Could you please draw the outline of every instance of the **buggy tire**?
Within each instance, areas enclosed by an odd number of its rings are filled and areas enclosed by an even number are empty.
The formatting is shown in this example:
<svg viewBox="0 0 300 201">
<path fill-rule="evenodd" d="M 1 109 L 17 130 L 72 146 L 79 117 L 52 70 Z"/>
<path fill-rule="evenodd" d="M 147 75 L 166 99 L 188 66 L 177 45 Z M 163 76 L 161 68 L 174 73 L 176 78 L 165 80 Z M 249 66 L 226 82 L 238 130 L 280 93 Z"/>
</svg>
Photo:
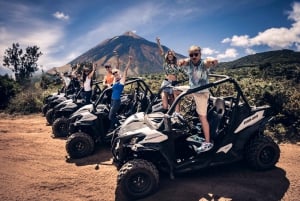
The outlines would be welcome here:
<svg viewBox="0 0 300 201">
<path fill-rule="evenodd" d="M 69 132 L 68 133 L 69 129 L 69 120 L 67 118 L 63 117 L 59 118 L 58 118 L 53 122 L 52 129 L 52 130 L 54 137 L 67 137 Z"/>
<path fill-rule="evenodd" d="M 247 146 L 245 155 L 247 163 L 254 169 L 257 170 L 265 170 L 269 169 L 274 168 L 276 163 L 278 162 L 280 155 L 280 150 L 278 144 L 275 143 L 271 137 L 262 135 L 257 137 L 253 138 Z"/>
<path fill-rule="evenodd" d="M 48 104 L 44 104 L 41 109 L 42 111 L 43 116 L 45 116 L 48 110 Z"/>
<path fill-rule="evenodd" d="M 54 121 L 54 108 L 53 110 L 52 108 L 48 110 L 46 114 L 46 119 L 49 125 L 52 125 Z"/>
<path fill-rule="evenodd" d="M 66 143 L 66 150 L 70 158 L 81 158 L 89 155 L 93 153 L 95 145 L 95 143 L 91 136 L 85 133 L 81 132 L 77 132 L 69 136 Z"/>
<path fill-rule="evenodd" d="M 123 165 L 119 171 L 117 179 L 117 189 L 122 193 L 131 199 L 135 199 L 144 197 L 156 191 L 158 187 L 159 181 L 159 174 L 157 169 L 154 164 L 148 161 L 140 159 L 135 159 L 130 161 Z"/>
</svg>

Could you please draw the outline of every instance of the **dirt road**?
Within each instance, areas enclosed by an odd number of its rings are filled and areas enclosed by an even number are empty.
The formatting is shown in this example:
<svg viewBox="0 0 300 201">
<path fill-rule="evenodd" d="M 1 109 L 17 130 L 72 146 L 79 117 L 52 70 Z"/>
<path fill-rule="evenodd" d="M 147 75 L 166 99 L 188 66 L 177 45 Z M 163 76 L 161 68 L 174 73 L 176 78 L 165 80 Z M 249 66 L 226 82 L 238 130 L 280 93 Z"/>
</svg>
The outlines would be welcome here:
<svg viewBox="0 0 300 201">
<path fill-rule="evenodd" d="M 90 201 L 122 201 L 126 199 L 116 191 L 116 184 L 117 170 L 112 164 L 110 149 L 106 147 L 98 148 L 94 155 L 82 159 L 72 160 L 66 160 L 65 140 L 51 138 L 51 127 L 46 125 L 46 119 L 38 114 L 26 116 L 8 116 L 1 114 L 0 119 L 0 200 L 16 200 L 21 201 L 25 200 Z M 161 178 L 159 191 L 153 195 L 142 200 L 145 201 L 197 201 L 212 200 L 227 201 L 231 200 L 238 201 L 276 201 L 280 200 L 291 201 L 300 201 L 300 144 L 280 144 L 281 158 L 275 169 L 263 172 L 256 172 L 249 169 L 242 164 L 237 164 L 219 167 L 201 171 L 197 174 L 180 176 L 173 181 L 166 177 Z"/>
</svg>

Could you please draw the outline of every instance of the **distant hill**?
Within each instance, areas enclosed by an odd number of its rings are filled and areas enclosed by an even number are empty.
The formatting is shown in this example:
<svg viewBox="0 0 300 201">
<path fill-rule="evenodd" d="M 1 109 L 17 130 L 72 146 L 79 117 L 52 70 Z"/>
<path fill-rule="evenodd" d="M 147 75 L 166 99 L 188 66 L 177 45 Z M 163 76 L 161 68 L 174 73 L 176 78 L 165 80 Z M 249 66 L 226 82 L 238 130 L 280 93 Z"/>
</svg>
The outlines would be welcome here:
<svg viewBox="0 0 300 201">
<path fill-rule="evenodd" d="M 297 63 L 300 64 L 300 52 L 296 52 L 292 50 L 283 49 L 283 50 L 272 51 L 264 52 L 246 56 L 236 60 L 229 62 L 222 62 L 219 64 L 219 68 L 234 68 L 247 67 L 264 65 L 269 64 L 269 66 L 273 66 L 279 64 L 293 64 Z"/>
<path fill-rule="evenodd" d="M 105 63 L 110 63 L 115 67 L 117 64 L 117 58 L 119 58 L 121 70 L 123 69 L 128 60 L 128 55 L 133 56 L 134 63 L 133 67 L 129 70 L 129 74 L 134 75 L 153 73 L 158 73 L 162 72 L 162 59 L 159 53 L 158 48 L 156 43 L 147 40 L 130 31 L 124 33 L 124 34 L 107 39 L 102 42 L 79 56 L 65 65 L 57 69 L 60 71 L 69 71 L 71 66 L 80 63 L 90 62 L 97 63 L 98 66 L 97 71 L 102 75 L 106 72 L 103 67 Z M 283 50 L 264 52 L 246 56 L 230 62 L 220 62 L 217 68 L 238 68 L 264 65 L 271 66 L 279 64 L 294 64 L 296 63 L 300 65 L 300 52 L 296 52 L 292 50 L 283 49 Z M 177 58 L 183 58 L 183 55 L 177 54 Z M 166 51 L 170 48 L 163 46 L 164 51 Z M 51 72 L 53 68 L 48 71 Z"/>
<path fill-rule="evenodd" d="M 138 74 L 155 73 L 162 72 L 162 61 L 157 44 L 149 41 L 137 35 L 132 32 L 126 32 L 122 35 L 113 37 L 114 38 L 107 39 L 102 42 L 81 55 L 69 62 L 69 65 L 64 66 L 64 69 L 69 67 L 78 63 L 91 62 L 96 62 L 98 66 L 98 70 L 101 74 L 105 72 L 103 67 L 105 63 L 110 63 L 114 66 L 118 65 L 117 64 L 117 58 L 119 58 L 121 70 L 125 66 L 128 60 L 129 55 L 133 56 L 134 67 L 129 70 L 129 74 L 140 75 Z M 183 58 L 183 55 L 177 54 L 177 58 Z M 167 51 L 169 48 L 163 46 L 163 50 Z"/>
</svg>

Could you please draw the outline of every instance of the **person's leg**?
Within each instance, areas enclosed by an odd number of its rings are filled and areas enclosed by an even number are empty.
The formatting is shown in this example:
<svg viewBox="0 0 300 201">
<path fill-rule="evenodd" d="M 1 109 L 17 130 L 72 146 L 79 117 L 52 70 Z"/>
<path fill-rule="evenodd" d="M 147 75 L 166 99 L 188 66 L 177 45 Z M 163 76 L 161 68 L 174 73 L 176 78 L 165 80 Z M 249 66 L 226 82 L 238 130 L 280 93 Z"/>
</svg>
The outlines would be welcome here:
<svg viewBox="0 0 300 201">
<path fill-rule="evenodd" d="M 169 88 L 165 86 L 167 86 L 171 83 L 169 81 L 165 80 L 164 79 L 161 85 L 161 89 L 162 87 L 163 89 L 161 93 L 162 102 L 163 106 L 163 109 L 166 110 L 168 109 L 168 92 Z"/>
<path fill-rule="evenodd" d="M 110 122 L 110 129 L 114 129 L 116 124 L 118 123 L 118 121 L 116 117 L 118 111 L 120 107 L 120 101 L 116 100 L 112 100 L 111 102 L 111 106 L 108 118 L 109 118 Z"/>
<path fill-rule="evenodd" d="M 173 90 L 174 101 L 177 97 L 181 92 L 182 91 L 177 90 Z M 180 102 L 178 102 L 178 104 L 176 106 L 175 110 L 178 114 L 180 111 Z"/>
<path fill-rule="evenodd" d="M 202 127 L 206 141 L 206 142 L 210 142 L 209 129 L 209 125 L 207 119 L 207 111 L 208 103 L 209 93 L 195 93 L 193 94 L 196 105 L 196 109 L 199 116 L 199 119 L 202 125 Z"/>
<path fill-rule="evenodd" d="M 163 109 L 167 110 L 168 108 L 168 94 L 167 93 L 163 91 L 161 94 L 162 99 Z"/>
<path fill-rule="evenodd" d="M 200 123 L 201 121 L 202 129 L 204 134 L 205 140 L 206 142 L 210 142 L 210 131 L 209 124 L 207 120 L 207 116 L 205 116 L 199 115 Z"/>
<path fill-rule="evenodd" d="M 92 91 L 86 91 L 86 104 L 90 104 L 91 102 Z"/>
</svg>

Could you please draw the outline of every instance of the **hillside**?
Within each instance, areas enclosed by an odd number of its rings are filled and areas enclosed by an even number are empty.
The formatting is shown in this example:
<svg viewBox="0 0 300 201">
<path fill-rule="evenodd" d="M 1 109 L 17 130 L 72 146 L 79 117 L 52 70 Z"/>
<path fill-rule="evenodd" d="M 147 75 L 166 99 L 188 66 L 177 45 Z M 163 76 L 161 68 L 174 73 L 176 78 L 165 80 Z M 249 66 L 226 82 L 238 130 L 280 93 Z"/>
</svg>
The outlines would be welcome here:
<svg viewBox="0 0 300 201">
<path fill-rule="evenodd" d="M 126 32 L 122 35 L 113 37 L 114 38 L 107 39 L 76 58 L 68 64 L 73 65 L 78 63 L 89 62 L 96 62 L 98 66 L 102 66 L 106 63 L 110 63 L 114 66 L 118 65 L 117 64 L 117 58 L 119 58 L 121 70 L 125 66 L 128 60 L 128 55 L 133 56 L 134 60 L 134 68 L 129 69 L 131 70 L 130 74 L 134 74 L 136 75 L 150 73 L 156 73 L 161 72 L 162 59 L 159 54 L 158 48 L 156 43 L 147 40 L 137 35 L 132 32 Z M 164 51 L 169 49 L 163 45 Z M 100 68 L 100 73 L 105 71 Z M 176 55 L 179 57 L 184 57 L 181 55 Z"/>
<path fill-rule="evenodd" d="M 248 66 L 257 66 L 269 64 L 273 65 L 280 64 L 299 64 L 300 66 L 300 52 L 295 52 L 292 50 L 283 49 L 285 50 L 270 51 L 266 52 L 258 53 L 251 55 L 246 56 L 230 62 L 222 62 L 219 64 L 219 68 L 238 68 Z"/>
</svg>

